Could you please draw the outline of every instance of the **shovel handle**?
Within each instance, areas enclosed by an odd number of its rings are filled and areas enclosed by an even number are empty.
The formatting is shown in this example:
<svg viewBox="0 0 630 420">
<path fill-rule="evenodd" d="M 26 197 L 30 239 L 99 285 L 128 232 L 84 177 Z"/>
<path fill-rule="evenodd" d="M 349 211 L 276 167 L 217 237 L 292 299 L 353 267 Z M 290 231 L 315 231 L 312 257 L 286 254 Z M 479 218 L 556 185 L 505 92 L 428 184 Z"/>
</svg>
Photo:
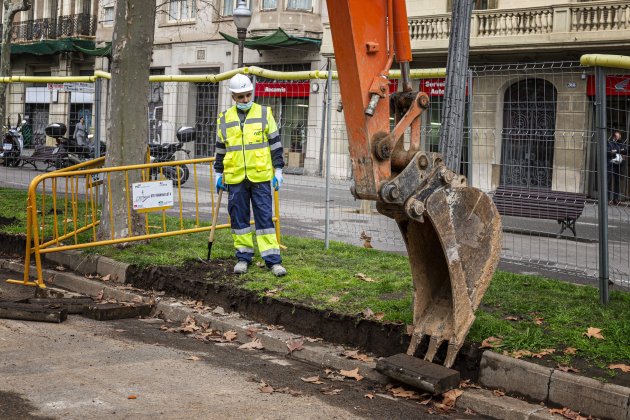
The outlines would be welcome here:
<svg viewBox="0 0 630 420">
<path fill-rule="evenodd" d="M 212 223 L 212 224 L 209 235 L 209 242 L 213 242 L 215 233 L 216 226 L 218 218 L 218 214 L 220 207 L 221 201 L 222 199 L 223 189 L 219 189 L 217 204 L 216 209 L 213 214 Z"/>
</svg>

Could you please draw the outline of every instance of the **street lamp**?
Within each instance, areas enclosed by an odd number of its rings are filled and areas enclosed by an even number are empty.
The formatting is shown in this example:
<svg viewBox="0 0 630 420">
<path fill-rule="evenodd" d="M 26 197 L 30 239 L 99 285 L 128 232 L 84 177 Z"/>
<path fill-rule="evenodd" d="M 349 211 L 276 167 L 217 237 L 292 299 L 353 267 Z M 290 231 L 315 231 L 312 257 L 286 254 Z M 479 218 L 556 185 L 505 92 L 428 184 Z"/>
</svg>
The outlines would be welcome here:
<svg viewBox="0 0 630 420">
<path fill-rule="evenodd" d="M 238 3 L 236 9 L 234 9 L 233 14 L 234 23 L 237 29 L 237 34 L 239 43 L 238 45 L 239 49 L 238 54 L 238 66 L 239 68 L 243 67 L 243 56 L 244 44 L 246 37 L 247 29 L 250 25 L 252 14 L 247 5 L 245 0 L 238 0 Z"/>
</svg>

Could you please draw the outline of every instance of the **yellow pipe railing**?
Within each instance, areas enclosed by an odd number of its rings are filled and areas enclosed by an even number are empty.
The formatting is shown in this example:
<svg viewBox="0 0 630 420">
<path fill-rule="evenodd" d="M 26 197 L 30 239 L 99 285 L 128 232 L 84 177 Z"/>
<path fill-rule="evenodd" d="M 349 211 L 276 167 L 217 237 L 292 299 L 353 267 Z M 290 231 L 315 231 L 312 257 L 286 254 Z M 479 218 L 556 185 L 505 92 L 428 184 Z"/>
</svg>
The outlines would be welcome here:
<svg viewBox="0 0 630 420">
<path fill-rule="evenodd" d="M 605 67 L 626 69 L 630 69 L 630 56 L 613 55 L 599 54 L 587 54 L 580 57 L 580 62 L 583 66 L 596 67 Z"/>
</svg>

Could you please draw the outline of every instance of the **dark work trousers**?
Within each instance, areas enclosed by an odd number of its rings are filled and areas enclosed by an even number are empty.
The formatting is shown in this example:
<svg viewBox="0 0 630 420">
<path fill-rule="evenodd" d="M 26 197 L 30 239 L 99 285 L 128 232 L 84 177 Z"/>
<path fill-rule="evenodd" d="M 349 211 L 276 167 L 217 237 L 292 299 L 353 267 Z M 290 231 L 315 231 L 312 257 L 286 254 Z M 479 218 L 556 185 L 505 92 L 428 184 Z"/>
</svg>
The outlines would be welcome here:
<svg viewBox="0 0 630 420">
<path fill-rule="evenodd" d="M 271 240 L 275 243 L 275 228 L 272 218 L 272 205 L 271 186 L 269 181 L 257 183 L 246 180 L 238 184 L 231 184 L 227 186 L 229 195 L 228 202 L 228 210 L 231 220 L 232 233 L 235 238 L 236 256 L 238 260 L 243 260 L 251 263 L 254 255 L 253 244 L 251 240 L 250 211 L 250 203 L 254 214 L 255 226 L 259 248 L 263 247 L 261 241 L 266 236 L 274 236 Z M 264 251 L 261 249 L 261 255 L 268 267 L 281 263 L 281 257 L 278 249 Z M 274 248 L 278 246 L 276 241 Z"/>
<path fill-rule="evenodd" d="M 619 201 L 620 197 L 620 179 L 621 165 L 609 163 L 608 168 L 608 180 L 609 200 L 615 201 Z"/>
</svg>

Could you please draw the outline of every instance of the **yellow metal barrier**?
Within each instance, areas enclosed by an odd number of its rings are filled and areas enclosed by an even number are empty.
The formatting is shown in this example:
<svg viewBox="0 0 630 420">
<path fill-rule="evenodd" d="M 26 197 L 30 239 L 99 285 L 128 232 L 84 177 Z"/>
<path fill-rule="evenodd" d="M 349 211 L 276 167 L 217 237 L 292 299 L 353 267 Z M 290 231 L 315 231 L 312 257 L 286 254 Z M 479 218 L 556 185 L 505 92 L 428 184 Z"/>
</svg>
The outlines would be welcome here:
<svg viewBox="0 0 630 420">
<path fill-rule="evenodd" d="M 34 177 L 29 186 L 27 204 L 27 231 L 24 275 L 22 280 L 6 280 L 10 283 L 45 288 L 42 272 L 42 254 L 62 251 L 117 244 L 199 232 L 209 231 L 212 226 L 200 226 L 200 189 L 210 196 L 210 221 L 215 210 L 215 190 L 212 163 L 216 158 L 206 158 L 152 163 L 115 167 L 102 167 L 106 158 L 100 158 Z M 191 176 L 194 189 L 186 189 L 194 204 L 194 227 L 186 228 L 184 216 L 184 200 L 180 176 L 172 187 L 177 189 L 173 196 L 173 206 L 151 208 L 137 214 L 144 215 L 144 234 L 134 234 L 130 224 L 127 236 L 116 238 L 114 233 L 113 204 L 111 198 L 101 204 L 108 204 L 109 224 L 112 228 L 109 239 L 98 238 L 97 226 L 101 223 L 99 203 L 101 188 L 111 197 L 111 176 L 116 173 L 124 173 L 126 194 L 125 203 L 128 221 L 132 218 L 132 199 L 129 193 L 132 189 L 129 174 L 136 171 L 142 182 L 161 181 L 168 180 L 164 174 L 164 167 L 174 167 L 178 173 L 183 165 L 192 165 Z M 178 206 L 178 228 L 167 229 L 166 209 L 174 207 L 176 202 Z M 274 194 L 274 217 L 276 236 L 280 244 L 279 196 L 276 190 Z M 149 221 L 149 212 L 162 212 L 162 226 L 150 226 Z M 52 216 L 52 231 L 51 238 L 46 239 L 46 216 Z M 31 255 L 33 255 L 37 272 L 36 281 L 30 281 Z M 230 228 L 230 223 L 216 225 L 216 229 Z M 90 231 L 89 238 L 80 239 L 78 235 Z M 48 199 L 52 200 L 52 208 L 48 211 L 46 205 Z M 208 173 L 200 177 L 200 168 Z M 63 244 L 67 239 L 75 243 L 67 245 Z M 151 233 L 151 229 L 158 228 L 161 232 Z M 80 208 L 81 195 L 85 202 Z M 38 208 L 38 189 L 41 208 Z M 61 197 L 63 204 L 58 205 Z"/>
</svg>

